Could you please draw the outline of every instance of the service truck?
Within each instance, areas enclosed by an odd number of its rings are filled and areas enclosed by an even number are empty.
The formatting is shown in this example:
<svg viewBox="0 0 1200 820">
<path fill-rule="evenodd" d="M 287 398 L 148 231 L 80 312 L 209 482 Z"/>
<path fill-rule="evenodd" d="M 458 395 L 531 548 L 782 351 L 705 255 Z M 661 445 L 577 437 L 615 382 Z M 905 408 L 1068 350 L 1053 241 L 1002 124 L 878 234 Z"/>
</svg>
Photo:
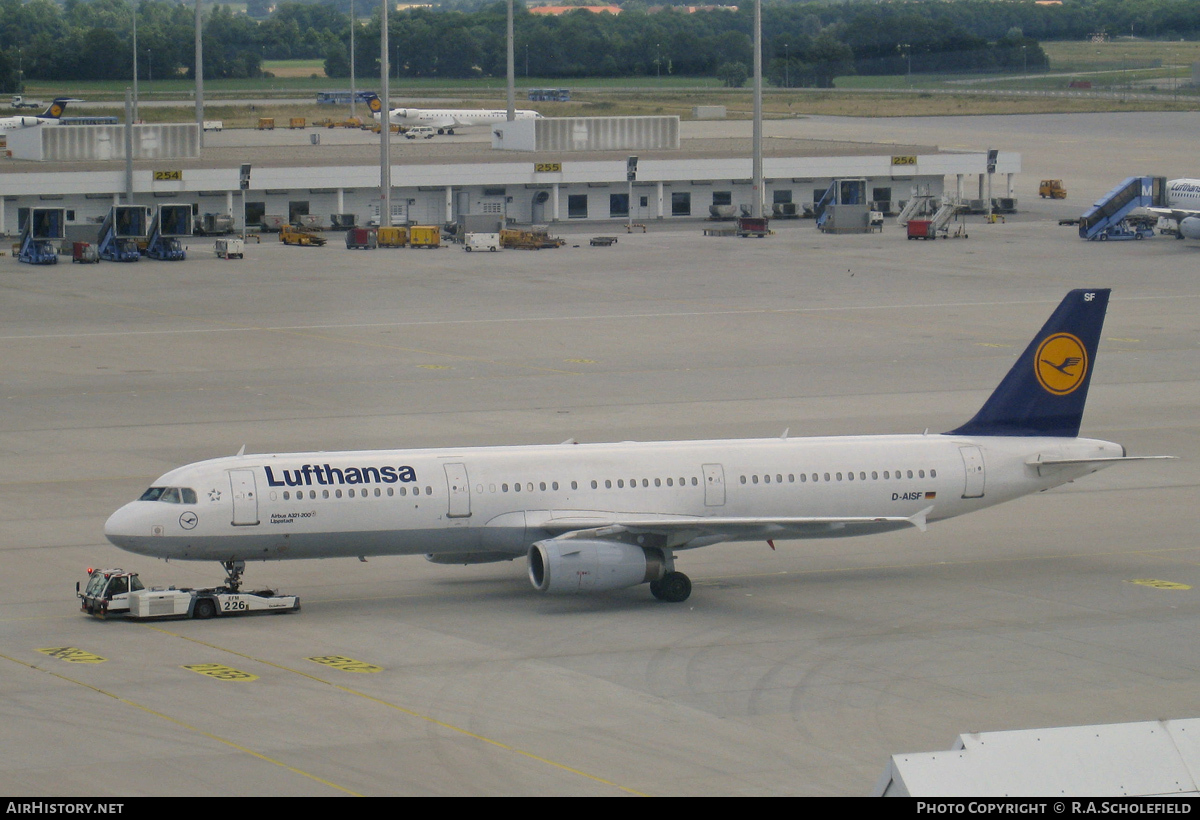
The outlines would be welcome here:
<svg viewBox="0 0 1200 820">
<path fill-rule="evenodd" d="M 116 569 L 88 569 L 89 577 L 86 587 L 81 590 L 78 582 L 75 590 L 83 612 L 101 618 L 118 614 L 132 619 L 175 618 L 209 619 L 219 615 L 245 614 L 256 612 L 294 612 L 300 609 L 299 596 L 281 595 L 270 589 L 242 592 L 234 585 L 202 589 L 183 587 L 144 587 L 137 573 Z"/>
<path fill-rule="evenodd" d="M 501 245 L 499 232 L 470 232 L 465 234 L 464 248 L 466 252 L 477 251 L 483 251 L 494 252 L 498 251 Z"/>
</svg>

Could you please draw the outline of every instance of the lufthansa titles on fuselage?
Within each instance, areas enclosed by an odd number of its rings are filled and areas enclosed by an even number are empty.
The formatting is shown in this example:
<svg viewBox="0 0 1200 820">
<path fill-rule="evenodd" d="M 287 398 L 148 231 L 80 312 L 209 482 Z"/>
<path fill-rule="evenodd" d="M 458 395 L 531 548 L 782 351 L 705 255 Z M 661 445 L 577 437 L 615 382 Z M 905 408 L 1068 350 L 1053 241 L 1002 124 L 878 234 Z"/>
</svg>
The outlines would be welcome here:
<svg viewBox="0 0 1200 820">
<path fill-rule="evenodd" d="M 418 481 L 415 470 L 412 466 L 394 466 L 334 467 L 328 464 L 320 465 L 306 464 L 296 469 L 281 469 L 282 476 L 277 478 L 271 466 L 264 466 L 267 482 L 270 487 L 286 487 L 321 485 L 344 485 L 409 483 Z"/>
</svg>

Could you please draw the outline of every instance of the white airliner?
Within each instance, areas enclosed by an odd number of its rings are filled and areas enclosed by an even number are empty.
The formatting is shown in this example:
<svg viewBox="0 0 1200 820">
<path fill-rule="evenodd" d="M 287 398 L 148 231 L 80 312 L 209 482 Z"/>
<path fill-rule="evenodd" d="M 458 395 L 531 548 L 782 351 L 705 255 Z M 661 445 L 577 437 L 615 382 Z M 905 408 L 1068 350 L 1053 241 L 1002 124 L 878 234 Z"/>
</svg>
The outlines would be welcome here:
<svg viewBox="0 0 1200 820">
<path fill-rule="evenodd" d="M 675 603 L 688 599 L 692 582 L 675 567 L 679 553 L 716 543 L 858 536 L 928 525 L 1069 482 L 1114 463 L 1133 460 L 1119 443 L 1077 437 L 1110 290 L 1071 291 L 973 420 L 945 434 L 802 438 L 580 444 L 252 455 L 240 454 L 181 467 L 160 477 L 141 497 L 112 514 L 105 527 L 106 538 L 122 549 L 158 558 L 221 561 L 236 587 L 245 561 L 420 554 L 437 563 L 481 563 L 526 557 L 532 586 L 546 593 L 570 593 L 617 589 L 649 582 L 654 597 Z"/>
<path fill-rule="evenodd" d="M 394 125 L 424 125 L 436 128 L 438 134 L 453 134 L 455 128 L 476 125 L 486 125 L 507 121 L 507 109 L 436 109 L 396 108 L 389 111 L 389 122 Z M 374 94 L 367 96 L 367 103 L 374 119 L 380 121 L 383 102 Z M 537 111 L 517 109 L 514 113 L 516 119 L 537 119 L 542 117 Z"/>
<path fill-rule="evenodd" d="M 0 118 L 0 134 L 6 134 L 20 129 L 45 125 L 59 125 L 59 120 L 68 103 L 78 101 L 70 98 L 56 98 L 42 114 L 34 116 L 15 116 Z"/>
<path fill-rule="evenodd" d="M 1177 225 L 1177 238 L 1200 239 L 1200 179 L 1182 178 L 1168 181 L 1166 188 L 1167 207 L 1147 207 L 1148 212 L 1174 220 Z"/>
</svg>

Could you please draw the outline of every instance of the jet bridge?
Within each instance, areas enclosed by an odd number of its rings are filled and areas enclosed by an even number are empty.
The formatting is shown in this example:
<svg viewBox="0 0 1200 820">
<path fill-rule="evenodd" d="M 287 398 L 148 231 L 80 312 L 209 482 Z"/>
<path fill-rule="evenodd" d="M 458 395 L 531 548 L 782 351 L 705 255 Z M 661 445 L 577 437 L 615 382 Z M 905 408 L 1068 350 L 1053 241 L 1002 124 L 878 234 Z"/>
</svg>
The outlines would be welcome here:
<svg viewBox="0 0 1200 820">
<path fill-rule="evenodd" d="M 178 261 L 186 259 L 186 252 L 180 241 L 181 238 L 192 236 L 194 223 L 193 208 L 192 204 L 165 204 L 158 207 L 151 222 L 146 253 L 150 258 L 166 261 Z"/>
<path fill-rule="evenodd" d="M 97 245 L 98 254 L 102 260 L 118 262 L 135 262 L 140 260 L 139 243 L 147 240 L 148 209 L 143 206 L 112 206 L 101 225 Z"/>
<path fill-rule="evenodd" d="M 18 261 L 31 264 L 57 264 L 58 256 L 56 242 L 65 239 L 65 208 L 32 208 L 21 231 Z"/>
<path fill-rule="evenodd" d="M 1081 238 L 1091 240 L 1108 238 L 1111 232 L 1118 231 L 1129 214 L 1137 208 L 1166 207 L 1166 177 L 1128 177 L 1098 201 L 1082 215 L 1079 224 L 1079 234 Z"/>
</svg>

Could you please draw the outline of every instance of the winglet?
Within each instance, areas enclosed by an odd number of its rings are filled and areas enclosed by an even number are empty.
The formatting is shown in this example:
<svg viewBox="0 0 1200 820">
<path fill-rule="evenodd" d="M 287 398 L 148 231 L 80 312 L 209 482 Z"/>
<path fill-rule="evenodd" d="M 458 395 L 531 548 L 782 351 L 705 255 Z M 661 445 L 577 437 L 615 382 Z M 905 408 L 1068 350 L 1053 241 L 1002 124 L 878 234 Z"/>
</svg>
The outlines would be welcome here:
<svg viewBox="0 0 1200 820">
<path fill-rule="evenodd" d="M 1076 289 L 1067 295 L 979 411 L 970 421 L 954 430 L 950 434 L 986 436 L 1042 436 L 1075 438 L 1078 434 L 1110 293 L 1110 289 Z"/>
</svg>

